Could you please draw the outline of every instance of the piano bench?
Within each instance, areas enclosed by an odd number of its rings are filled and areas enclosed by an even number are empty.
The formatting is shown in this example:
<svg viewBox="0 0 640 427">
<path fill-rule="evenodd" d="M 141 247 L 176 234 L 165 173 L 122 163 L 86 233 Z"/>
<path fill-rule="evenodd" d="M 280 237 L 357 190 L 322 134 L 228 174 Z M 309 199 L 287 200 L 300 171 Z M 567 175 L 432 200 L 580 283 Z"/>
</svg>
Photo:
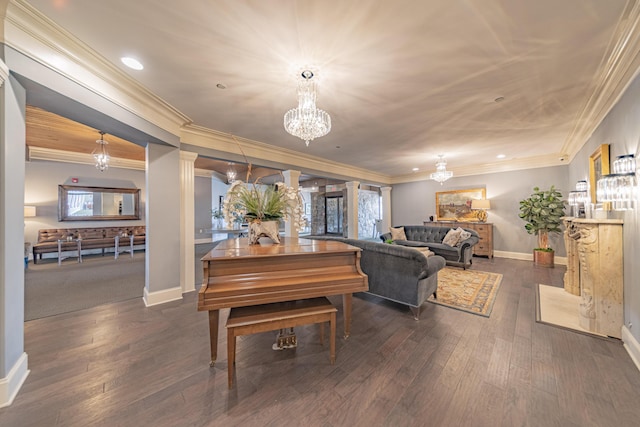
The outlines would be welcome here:
<svg viewBox="0 0 640 427">
<path fill-rule="evenodd" d="M 227 330 L 228 384 L 231 389 L 233 382 L 233 366 L 235 364 L 236 336 L 264 332 L 315 323 L 320 323 L 320 336 L 322 345 L 324 340 L 324 322 L 330 322 L 330 361 L 332 365 L 335 361 L 336 309 L 326 297 L 299 300 L 235 308 L 231 309 L 226 325 Z"/>
</svg>

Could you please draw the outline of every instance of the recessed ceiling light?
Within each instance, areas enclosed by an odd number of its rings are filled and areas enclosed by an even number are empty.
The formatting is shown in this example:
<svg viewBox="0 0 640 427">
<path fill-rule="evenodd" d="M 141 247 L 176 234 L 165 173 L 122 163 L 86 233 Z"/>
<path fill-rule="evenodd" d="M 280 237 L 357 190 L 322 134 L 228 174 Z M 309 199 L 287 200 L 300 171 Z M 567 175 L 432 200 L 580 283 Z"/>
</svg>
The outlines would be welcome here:
<svg viewBox="0 0 640 427">
<path fill-rule="evenodd" d="M 129 57 L 122 57 L 121 60 L 126 66 L 132 69 L 137 70 L 142 70 L 144 67 L 137 59 Z"/>
<path fill-rule="evenodd" d="M 222 83 L 218 83 L 217 85 L 216 83 L 216 87 L 220 89 L 226 89 L 226 85 L 225 85 Z"/>
<path fill-rule="evenodd" d="M 342 147 L 338 145 L 337 144 L 336 149 L 340 149 Z"/>
<path fill-rule="evenodd" d="M 419 168 L 415 167 L 412 169 L 414 172 L 419 171 Z"/>
<path fill-rule="evenodd" d="M 502 96 L 496 98 L 495 97 L 494 102 L 498 103 L 503 101 L 506 99 Z"/>
<path fill-rule="evenodd" d="M 501 159 L 503 159 L 507 156 L 503 154 L 500 154 L 496 156 L 498 157 L 496 158 Z"/>
</svg>

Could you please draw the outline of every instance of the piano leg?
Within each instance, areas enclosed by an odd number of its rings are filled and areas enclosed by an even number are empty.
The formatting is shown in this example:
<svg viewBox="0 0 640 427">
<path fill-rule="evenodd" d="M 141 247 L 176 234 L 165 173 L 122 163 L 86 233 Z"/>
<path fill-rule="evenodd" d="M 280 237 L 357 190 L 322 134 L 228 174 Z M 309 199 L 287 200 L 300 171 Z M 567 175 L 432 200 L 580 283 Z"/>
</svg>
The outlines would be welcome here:
<svg viewBox="0 0 640 427">
<path fill-rule="evenodd" d="M 219 318 L 219 310 L 209 310 L 209 321 L 210 343 L 210 350 L 211 356 L 210 367 L 213 367 L 217 358 L 217 349 Z"/>
<path fill-rule="evenodd" d="M 350 293 L 348 294 L 343 294 L 343 299 L 344 321 L 344 337 L 345 339 L 349 338 L 350 334 L 351 318 L 352 298 L 352 294 Z"/>
</svg>

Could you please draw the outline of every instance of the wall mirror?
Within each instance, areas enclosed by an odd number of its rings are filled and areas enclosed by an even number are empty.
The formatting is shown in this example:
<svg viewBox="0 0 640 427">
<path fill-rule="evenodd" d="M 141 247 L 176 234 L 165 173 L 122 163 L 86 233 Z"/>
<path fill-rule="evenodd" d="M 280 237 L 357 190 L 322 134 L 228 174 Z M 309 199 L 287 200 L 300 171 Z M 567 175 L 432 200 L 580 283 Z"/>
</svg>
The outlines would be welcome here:
<svg viewBox="0 0 640 427">
<path fill-rule="evenodd" d="M 85 221 L 108 220 L 140 220 L 140 209 L 139 202 L 140 190 L 135 188 L 120 188 L 90 187 L 59 185 L 58 204 L 58 221 Z"/>
</svg>

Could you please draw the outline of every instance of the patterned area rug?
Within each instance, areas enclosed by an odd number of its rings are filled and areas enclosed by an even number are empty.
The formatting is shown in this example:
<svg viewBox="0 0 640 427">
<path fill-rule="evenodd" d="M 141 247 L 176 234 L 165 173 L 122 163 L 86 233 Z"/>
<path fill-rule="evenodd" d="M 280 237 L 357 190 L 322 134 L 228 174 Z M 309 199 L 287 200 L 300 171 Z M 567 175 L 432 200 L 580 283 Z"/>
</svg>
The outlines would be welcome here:
<svg viewBox="0 0 640 427">
<path fill-rule="evenodd" d="M 502 274 L 479 271 L 455 269 L 446 267 L 438 272 L 438 281 L 437 300 L 431 296 L 428 301 L 434 303 L 457 309 L 482 316 L 489 317 L 502 279 Z"/>
</svg>

